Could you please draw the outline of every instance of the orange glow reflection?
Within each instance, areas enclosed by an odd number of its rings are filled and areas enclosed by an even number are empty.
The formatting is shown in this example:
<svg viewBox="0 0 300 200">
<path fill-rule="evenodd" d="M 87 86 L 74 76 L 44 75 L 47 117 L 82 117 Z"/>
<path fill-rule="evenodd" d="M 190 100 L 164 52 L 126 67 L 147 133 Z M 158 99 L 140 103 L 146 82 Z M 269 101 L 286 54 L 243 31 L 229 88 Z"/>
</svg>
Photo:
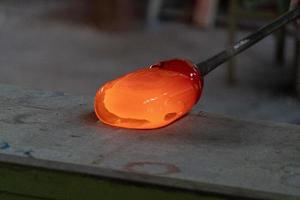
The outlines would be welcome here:
<svg viewBox="0 0 300 200">
<path fill-rule="evenodd" d="M 110 125 L 119 127 L 135 129 L 151 129 L 163 127 L 173 122 L 190 111 L 193 106 L 198 100 L 201 94 L 203 83 L 199 73 L 191 62 L 179 59 L 172 59 L 174 60 L 165 61 L 140 70 L 135 71 L 112 81 L 108 82 L 97 91 L 95 99 L 95 112 L 98 118 L 103 122 Z"/>
</svg>

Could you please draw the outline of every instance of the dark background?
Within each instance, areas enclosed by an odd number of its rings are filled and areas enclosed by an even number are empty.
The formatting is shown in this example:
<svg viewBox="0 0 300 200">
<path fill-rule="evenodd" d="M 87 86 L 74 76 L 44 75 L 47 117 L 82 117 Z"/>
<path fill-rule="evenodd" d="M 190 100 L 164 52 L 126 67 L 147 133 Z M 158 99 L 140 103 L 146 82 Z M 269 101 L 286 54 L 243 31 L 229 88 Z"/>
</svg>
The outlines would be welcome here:
<svg viewBox="0 0 300 200">
<path fill-rule="evenodd" d="M 162 60 L 176 57 L 189 59 L 195 62 L 205 59 L 223 49 L 230 44 L 230 33 L 235 35 L 234 40 L 242 37 L 275 18 L 288 8 L 287 1 L 237 1 L 237 6 L 234 10 L 235 16 L 230 11 L 230 1 L 215 1 L 212 6 L 206 4 L 213 1 L 174 0 L 156 1 L 159 6 L 151 4 L 155 1 L 113 0 L 91 0 L 87 1 L 65 0 L 1 0 L 0 8 L 0 83 L 36 89 L 63 91 L 79 95 L 94 95 L 97 88 L 107 81 L 138 68 L 149 65 Z M 295 56 L 294 41 L 294 30 L 291 24 L 284 35 L 284 52 L 282 60 L 278 59 L 277 49 L 278 39 L 275 35 L 269 37 L 237 57 L 233 71 L 229 72 L 227 65 L 223 65 L 205 78 L 205 87 L 203 95 L 193 112 L 205 111 L 227 115 L 240 118 L 268 120 L 300 124 L 300 102 L 295 91 L 295 70 L 293 65 Z M 229 25 L 233 23 L 230 19 L 235 21 L 235 31 L 230 32 Z"/>
</svg>

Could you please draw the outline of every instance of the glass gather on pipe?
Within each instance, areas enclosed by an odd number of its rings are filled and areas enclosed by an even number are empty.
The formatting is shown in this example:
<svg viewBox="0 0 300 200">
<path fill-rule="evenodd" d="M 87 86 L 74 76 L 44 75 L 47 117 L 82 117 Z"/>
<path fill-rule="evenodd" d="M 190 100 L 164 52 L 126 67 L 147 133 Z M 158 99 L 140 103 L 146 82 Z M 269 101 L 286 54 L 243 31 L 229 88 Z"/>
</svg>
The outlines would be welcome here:
<svg viewBox="0 0 300 200">
<path fill-rule="evenodd" d="M 203 87 L 203 80 L 195 65 L 191 61 L 180 59 L 172 59 L 155 64 L 148 67 L 130 73 L 104 84 L 96 93 L 94 105 L 95 112 L 100 121 L 106 124 L 113 126 L 132 129 L 153 129 L 163 127 L 168 125 L 180 118 L 189 112 L 199 99 L 201 95 Z"/>
</svg>

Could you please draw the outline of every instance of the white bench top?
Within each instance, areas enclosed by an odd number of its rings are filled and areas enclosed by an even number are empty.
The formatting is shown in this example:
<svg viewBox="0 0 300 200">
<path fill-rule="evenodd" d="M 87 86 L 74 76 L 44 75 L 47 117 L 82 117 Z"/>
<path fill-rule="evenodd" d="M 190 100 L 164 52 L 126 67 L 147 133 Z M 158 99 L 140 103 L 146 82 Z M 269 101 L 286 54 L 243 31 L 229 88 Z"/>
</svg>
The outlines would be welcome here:
<svg viewBox="0 0 300 200">
<path fill-rule="evenodd" d="M 82 173 L 154 184 L 170 186 L 192 190 L 272 199 L 280 197 L 300 196 L 300 126 L 294 125 L 263 122 L 244 121 L 205 113 L 195 114 L 190 114 L 169 126 L 161 129 L 144 131 L 121 129 L 108 126 L 98 122 L 93 113 L 93 97 L 78 97 L 58 92 L 50 92 L 27 90 L 7 85 L 0 85 L 0 161 L 20 164 Z"/>
</svg>

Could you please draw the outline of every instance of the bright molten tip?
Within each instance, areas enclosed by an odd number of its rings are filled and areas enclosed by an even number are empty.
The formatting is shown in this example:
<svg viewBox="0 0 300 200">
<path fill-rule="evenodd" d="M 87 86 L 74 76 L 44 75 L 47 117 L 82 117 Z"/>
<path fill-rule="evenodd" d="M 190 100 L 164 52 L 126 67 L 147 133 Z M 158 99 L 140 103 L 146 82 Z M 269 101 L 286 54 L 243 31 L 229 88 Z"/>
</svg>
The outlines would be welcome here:
<svg viewBox="0 0 300 200">
<path fill-rule="evenodd" d="M 112 81 L 108 82 L 97 91 L 95 99 L 95 112 L 97 116 L 102 122 L 114 126 L 135 129 L 151 129 L 163 127 L 173 122 L 190 111 L 193 106 L 198 100 L 201 94 L 202 88 L 202 80 L 199 73 L 191 62 L 185 60 L 175 59 L 173 60 L 165 61 L 147 68 L 135 71 Z"/>
</svg>

